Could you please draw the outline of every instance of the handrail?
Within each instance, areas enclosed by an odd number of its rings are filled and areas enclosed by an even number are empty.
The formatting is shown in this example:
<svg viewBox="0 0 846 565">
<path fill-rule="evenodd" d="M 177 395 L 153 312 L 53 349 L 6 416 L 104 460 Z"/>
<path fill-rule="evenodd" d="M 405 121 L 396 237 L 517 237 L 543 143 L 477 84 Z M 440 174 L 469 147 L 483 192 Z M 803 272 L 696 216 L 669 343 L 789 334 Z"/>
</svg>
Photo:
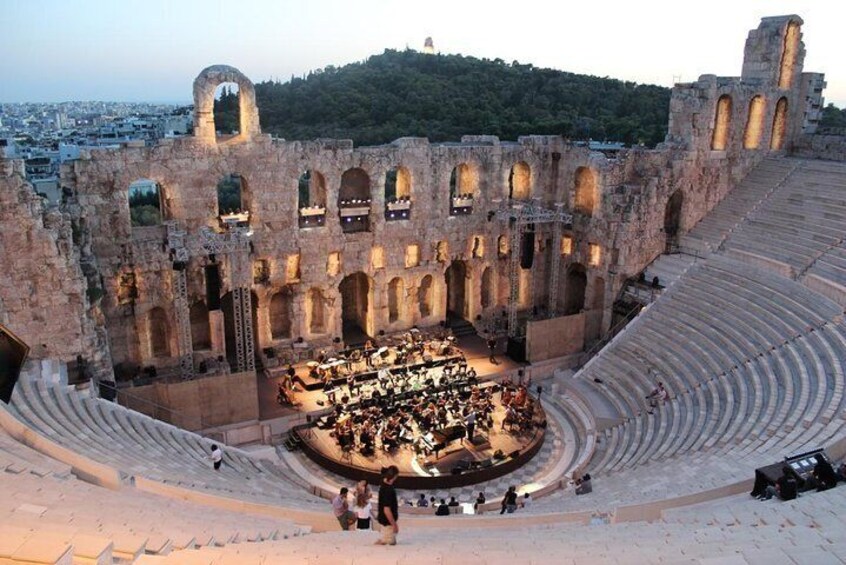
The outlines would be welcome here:
<svg viewBox="0 0 846 565">
<path fill-rule="evenodd" d="M 638 304 L 628 311 L 620 321 L 607 331 L 603 337 L 589 349 L 583 353 L 582 358 L 586 360 L 577 367 L 580 368 L 599 350 L 610 342 L 620 329 L 630 322 L 634 317 L 632 314 L 642 309 L 642 305 Z"/>
</svg>

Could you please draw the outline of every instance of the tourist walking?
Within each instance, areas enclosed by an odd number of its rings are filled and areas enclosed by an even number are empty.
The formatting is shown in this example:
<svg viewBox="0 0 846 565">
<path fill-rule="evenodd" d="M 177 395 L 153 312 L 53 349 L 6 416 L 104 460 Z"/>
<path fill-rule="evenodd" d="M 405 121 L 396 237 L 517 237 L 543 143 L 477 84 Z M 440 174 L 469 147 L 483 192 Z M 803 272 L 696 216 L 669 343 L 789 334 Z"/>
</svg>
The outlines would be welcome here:
<svg viewBox="0 0 846 565">
<path fill-rule="evenodd" d="M 382 528 L 382 537 L 374 543 L 377 545 L 396 545 L 396 537 L 399 531 L 398 520 L 398 503 L 396 490 L 393 485 L 398 475 L 398 469 L 395 465 L 391 465 L 383 470 L 381 483 L 378 495 L 378 505 L 377 520 Z"/>
<path fill-rule="evenodd" d="M 349 530 L 350 526 L 356 523 L 357 519 L 355 514 L 349 509 L 348 496 L 348 487 L 342 487 L 338 495 L 335 496 L 332 501 L 333 512 L 341 527 L 345 531 Z"/>
</svg>

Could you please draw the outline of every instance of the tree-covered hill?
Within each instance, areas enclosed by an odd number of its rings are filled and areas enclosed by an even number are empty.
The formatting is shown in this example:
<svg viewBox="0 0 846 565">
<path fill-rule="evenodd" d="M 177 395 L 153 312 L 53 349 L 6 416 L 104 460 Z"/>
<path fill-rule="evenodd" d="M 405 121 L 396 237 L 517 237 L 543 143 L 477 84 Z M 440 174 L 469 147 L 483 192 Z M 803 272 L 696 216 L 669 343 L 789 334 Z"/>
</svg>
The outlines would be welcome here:
<svg viewBox="0 0 846 565">
<path fill-rule="evenodd" d="M 528 65 L 454 55 L 429 55 L 411 50 L 400 51 L 386 50 L 383 54 L 338 68 L 331 66 L 285 83 L 263 82 L 255 86 L 263 131 L 287 139 L 350 138 L 358 145 L 380 144 L 405 136 L 427 137 L 432 141 L 456 141 L 465 134 L 489 134 L 512 140 L 527 134 L 558 134 L 575 139 L 613 140 L 652 146 L 663 140 L 666 132 L 670 92 L 667 88 L 538 68 Z M 222 131 L 237 129 L 237 103 L 233 94 L 222 96 L 215 109 L 217 128 Z"/>
</svg>

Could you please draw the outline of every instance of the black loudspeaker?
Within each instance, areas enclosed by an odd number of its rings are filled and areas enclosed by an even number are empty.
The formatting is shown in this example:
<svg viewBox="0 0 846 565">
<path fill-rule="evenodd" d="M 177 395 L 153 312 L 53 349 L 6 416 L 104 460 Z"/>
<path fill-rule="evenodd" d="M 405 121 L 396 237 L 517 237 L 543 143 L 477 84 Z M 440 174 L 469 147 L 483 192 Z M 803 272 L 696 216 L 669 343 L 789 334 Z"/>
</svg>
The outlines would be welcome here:
<svg viewBox="0 0 846 565">
<path fill-rule="evenodd" d="M 526 231 L 522 234 L 521 247 L 520 264 L 521 268 L 526 269 L 532 268 L 534 258 L 535 242 L 535 234 L 533 225 L 529 225 Z"/>
<path fill-rule="evenodd" d="M 11 399 L 15 384 L 17 383 L 23 365 L 29 352 L 29 347 L 4 326 L 0 323 L 0 400 L 8 404 Z"/>
<path fill-rule="evenodd" d="M 221 286 L 219 266 L 215 264 L 206 266 L 205 271 L 206 290 L 208 309 L 210 311 L 221 310 L 221 299 L 220 294 L 221 290 Z"/>
</svg>

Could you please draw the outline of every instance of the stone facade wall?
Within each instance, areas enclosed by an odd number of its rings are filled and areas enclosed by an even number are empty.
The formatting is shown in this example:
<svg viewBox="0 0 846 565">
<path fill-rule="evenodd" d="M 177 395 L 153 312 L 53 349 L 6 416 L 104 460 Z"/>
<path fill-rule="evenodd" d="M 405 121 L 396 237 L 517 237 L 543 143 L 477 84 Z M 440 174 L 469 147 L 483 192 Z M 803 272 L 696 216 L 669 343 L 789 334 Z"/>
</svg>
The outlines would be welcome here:
<svg viewBox="0 0 846 565">
<path fill-rule="evenodd" d="M 66 363 L 75 361 L 78 354 L 88 361 L 95 374 L 105 375 L 111 372 L 111 362 L 105 336 L 102 313 L 89 300 L 98 294 L 96 278 L 92 284 L 83 273 L 81 251 L 74 236 L 78 232 L 68 215 L 54 207 L 48 208 L 45 202 L 25 180 L 23 161 L 0 161 L 0 264 L 0 320 L 31 347 L 30 360 L 54 359 Z"/>
<path fill-rule="evenodd" d="M 846 161 L 846 136 L 838 135 L 803 135 L 795 142 L 790 155 L 798 157 L 838 161 Z"/>
<path fill-rule="evenodd" d="M 519 164 L 520 179 L 528 178 L 528 197 L 548 207 L 559 205 L 574 212 L 573 225 L 564 233 L 573 240 L 572 252 L 560 258 L 559 305 L 566 302 L 569 293 L 567 272 L 575 263 L 585 268 L 587 286 L 584 298 L 589 340 L 597 337 L 610 323 L 610 308 L 626 278 L 635 275 L 666 248 L 665 215 L 671 197 L 681 191 L 680 231 L 689 230 L 763 158 L 789 149 L 802 128 L 809 106 L 802 97 L 812 81 L 801 80 L 804 48 L 798 38 L 785 67 L 784 45 L 788 27 L 802 24 L 797 16 L 766 18 L 747 40 L 742 78 L 706 76 L 672 90 L 668 138 L 655 150 L 636 148 L 608 157 L 554 136 L 527 136 L 510 143 L 490 136 L 465 136 L 460 143 L 431 144 L 426 139 L 406 138 L 378 147 L 356 147 L 348 140 L 285 141 L 260 135 L 250 81 L 233 67 L 209 67 L 194 81 L 199 125 L 195 137 L 166 140 L 155 146 L 89 151 L 62 170 L 62 184 L 73 195 L 68 212 L 84 231 L 79 250 L 103 280 L 105 322 L 90 317 L 88 323 L 107 327 L 113 362 L 165 367 L 176 365 L 176 329 L 164 331 L 168 354 L 153 355 L 151 313 L 161 307 L 171 327 L 175 326 L 173 263 L 166 250 L 164 226 L 131 228 L 128 199 L 130 183 L 149 178 L 161 186 L 164 217 L 194 234 L 204 227 L 218 229 L 216 184 L 224 175 L 238 174 L 243 182 L 243 207 L 250 211 L 251 262 L 266 262 L 269 277 L 253 285 L 257 347 L 286 348 L 299 338 L 316 345 L 329 344 L 342 334 L 342 280 L 363 272 L 369 306 L 363 320 L 369 334 L 437 324 L 446 317 L 447 271 L 454 260 L 464 264 L 465 318 L 483 325 L 502 314 L 509 295 L 508 263 L 497 242 L 509 229 L 491 216 L 501 200 L 508 198 L 511 169 Z M 552 233 L 548 226 L 538 226 L 533 267 L 521 273 L 521 308 L 546 307 L 552 278 Z M 370 180 L 369 231 L 345 234 L 339 207 L 339 192 L 344 172 L 360 168 Z M 237 137 L 215 138 L 209 100 L 216 83 L 237 81 L 241 94 L 242 131 Z M 305 170 L 319 171 L 326 185 L 326 221 L 319 227 L 299 226 L 298 179 Z M 220 265 L 223 295 L 234 287 L 229 257 L 193 257 L 187 265 L 189 304 L 206 300 L 205 266 Z M 395 221 L 386 220 L 385 179 L 389 170 L 402 165 L 410 173 L 410 219 Z M 477 182 L 471 214 L 450 215 L 450 176 L 463 163 Z M 292 328 L 289 337 L 273 339 L 269 304 L 277 292 L 286 292 L 292 299 Z M 596 175 L 598 195 L 591 213 L 576 210 L 576 177 L 583 168 Z M 751 99 L 763 97 L 760 139 L 756 149 L 743 148 Z M 731 96 L 724 149 L 712 151 L 718 99 Z M 222 355 L 223 316 L 211 313 L 212 347 L 198 357 Z M 770 148 L 779 99 L 787 100 L 782 148 Z M 417 295 L 427 276 L 433 283 L 430 315 L 421 316 Z M 391 280 L 402 279 L 396 320 L 389 315 Z M 311 318 L 321 306 L 327 319 L 322 330 L 312 331 Z M 136 289 L 128 299 L 120 288 L 127 275 L 134 276 Z M 784 67 L 793 77 L 789 88 L 781 84 Z M 44 335 L 62 334 L 47 324 Z M 31 255 L 38 258 L 47 251 L 36 247 Z M 483 292 L 491 298 L 482 306 Z"/>
</svg>

